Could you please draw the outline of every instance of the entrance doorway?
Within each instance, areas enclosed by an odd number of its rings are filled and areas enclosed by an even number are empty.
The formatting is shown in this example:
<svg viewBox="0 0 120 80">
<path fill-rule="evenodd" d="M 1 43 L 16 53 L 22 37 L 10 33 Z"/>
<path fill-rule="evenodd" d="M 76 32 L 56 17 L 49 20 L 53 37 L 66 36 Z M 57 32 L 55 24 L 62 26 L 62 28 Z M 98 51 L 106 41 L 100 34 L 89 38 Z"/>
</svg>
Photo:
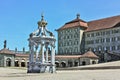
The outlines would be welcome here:
<svg viewBox="0 0 120 80">
<path fill-rule="evenodd" d="M 59 68 L 59 62 L 55 62 L 57 68 L 58 66 Z"/>
<path fill-rule="evenodd" d="M 19 67 L 19 61 L 17 60 L 15 60 L 15 67 Z"/>
<path fill-rule="evenodd" d="M 78 62 L 76 61 L 74 62 L 75 66 L 78 66 Z"/>
<path fill-rule="evenodd" d="M 25 67 L 25 60 L 23 58 L 21 62 L 21 67 Z"/>
<path fill-rule="evenodd" d="M 66 63 L 65 62 L 61 62 L 61 66 L 64 67 L 66 67 Z"/>
<path fill-rule="evenodd" d="M 6 62 L 6 66 L 9 67 L 11 66 L 11 59 L 9 58 L 7 58 Z"/>
<path fill-rule="evenodd" d="M 84 61 L 83 60 L 82 65 L 86 65 L 86 62 Z"/>
<path fill-rule="evenodd" d="M 92 64 L 96 64 L 96 62 L 94 61 L 92 61 Z"/>
</svg>

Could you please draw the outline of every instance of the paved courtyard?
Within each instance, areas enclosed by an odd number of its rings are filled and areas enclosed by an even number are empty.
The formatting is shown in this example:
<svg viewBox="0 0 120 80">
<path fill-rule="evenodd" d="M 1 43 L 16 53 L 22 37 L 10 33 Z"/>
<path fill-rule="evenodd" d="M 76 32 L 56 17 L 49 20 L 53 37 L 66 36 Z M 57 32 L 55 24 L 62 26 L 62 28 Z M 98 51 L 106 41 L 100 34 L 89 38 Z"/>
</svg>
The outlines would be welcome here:
<svg viewBox="0 0 120 80">
<path fill-rule="evenodd" d="M 26 69 L 24 68 L 18 68 L 20 69 L 16 68 L 0 68 L 0 80 L 120 80 L 120 69 L 116 69 L 100 70 L 73 70 L 69 71 L 71 70 L 63 71 L 57 71 L 57 72 L 53 74 L 47 73 L 43 73 L 39 74 L 37 73 L 33 74 L 29 73 L 29 74 L 26 73 Z"/>
</svg>

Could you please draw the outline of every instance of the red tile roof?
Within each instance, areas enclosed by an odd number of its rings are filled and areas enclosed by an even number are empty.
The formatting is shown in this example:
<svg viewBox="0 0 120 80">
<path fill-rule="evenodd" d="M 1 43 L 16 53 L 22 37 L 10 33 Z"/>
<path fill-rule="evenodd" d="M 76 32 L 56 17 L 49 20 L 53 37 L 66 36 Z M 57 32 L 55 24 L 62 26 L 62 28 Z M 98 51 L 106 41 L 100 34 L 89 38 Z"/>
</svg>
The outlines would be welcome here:
<svg viewBox="0 0 120 80">
<path fill-rule="evenodd" d="M 99 58 L 99 57 L 95 55 L 92 51 L 89 51 L 85 53 L 80 57 L 85 58 Z"/>
<path fill-rule="evenodd" d="M 20 53 L 14 55 L 18 56 L 16 57 L 29 57 L 29 54 L 18 54 Z"/>
<path fill-rule="evenodd" d="M 102 19 L 92 21 L 88 22 L 88 29 L 87 27 L 86 32 L 89 31 L 99 30 L 104 29 L 111 28 L 115 26 L 116 24 L 120 23 L 120 15 L 116 16 L 115 16 Z"/>
<path fill-rule="evenodd" d="M 55 58 L 80 58 L 82 56 L 80 55 L 56 55 Z"/>
<path fill-rule="evenodd" d="M 8 49 L 4 48 L 0 50 L 0 54 L 14 54 L 14 55 L 16 54 Z"/>
<path fill-rule="evenodd" d="M 81 27 L 86 29 L 88 27 L 87 22 L 84 21 L 78 18 L 77 18 L 73 20 L 69 22 L 68 22 L 63 26 L 57 30 L 57 31 L 69 28 L 77 27 Z"/>
</svg>

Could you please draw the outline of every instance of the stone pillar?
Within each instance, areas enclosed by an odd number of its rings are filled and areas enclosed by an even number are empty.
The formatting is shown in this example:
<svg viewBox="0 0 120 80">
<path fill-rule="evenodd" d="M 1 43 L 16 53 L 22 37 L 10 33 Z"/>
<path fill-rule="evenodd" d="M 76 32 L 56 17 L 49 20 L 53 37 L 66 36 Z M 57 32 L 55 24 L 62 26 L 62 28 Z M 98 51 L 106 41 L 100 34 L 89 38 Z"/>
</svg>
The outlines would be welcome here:
<svg viewBox="0 0 120 80">
<path fill-rule="evenodd" d="M 34 62 L 34 46 L 32 46 L 34 45 L 30 46 L 30 62 Z"/>
<path fill-rule="evenodd" d="M 39 60 L 38 56 L 39 54 L 38 46 L 35 47 L 36 49 L 35 53 L 36 51 L 36 62 L 40 61 Z"/>
<path fill-rule="evenodd" d="M 44 44 L 41 45 L 42 49 L 42 63 L 46 62 L 45 61 L 44 56 Z"/>
<path fill-rule="evenodd" d="M 25 61 L 25 66 L 26 68 L 28 64 L 27 63 L 27 58 Z"/>
<path fill-rule="evenodd" d="M 56 71 L 55 66 L 55 47 L 53 46 L 51 46 L 51 58 L 52 68 L 52 72 L 55 72 Z"/>
<path fill-rule="evenodd" d="M 19 67 L 21 67 L 21 60 L 18 61 Z"/>
<path fill-rule="evenodd" d="M 46 62 L 48 62 L 48 47 L 46 47 Z"/>
<path fill-rule="evenodd" d="M 30 50 L 29 59 L 29 64 L 33 63 L 34 61 L 34 42 L 31 40 L 29 40 L 29 52 Z"/>
</svg>

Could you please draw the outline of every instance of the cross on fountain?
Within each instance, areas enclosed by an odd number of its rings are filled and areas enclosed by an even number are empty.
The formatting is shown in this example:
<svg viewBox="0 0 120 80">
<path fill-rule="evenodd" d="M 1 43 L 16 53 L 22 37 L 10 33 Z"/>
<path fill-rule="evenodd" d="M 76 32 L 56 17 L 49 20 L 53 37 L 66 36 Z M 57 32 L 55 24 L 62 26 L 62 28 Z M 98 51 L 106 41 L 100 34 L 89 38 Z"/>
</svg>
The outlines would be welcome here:
<svg viewBox="0 0 120 80">
<path fill-rule="evenodd" d="M 42 18 L 41 21 L 38 21 L 38 29 L 30 34 L 30 36 L 28 40 L 29 42 L 29 53 L 30 51 L 29 57 L 29 61 L 28 68 L 27 72 L 30 73 L 38 73 L 51 72 L 51 73 L 55 72 L 56 68 L 55 70 L 55 44 L 56 40 L 52 32 L 48 31 L 46 27 L 47 23 L 44 19 L 44 17 L 45 16 L 41 15 Z M 51 55 L 49 60 L 48 58 L 48 48 L 51 47 Z"/>
</svg>

